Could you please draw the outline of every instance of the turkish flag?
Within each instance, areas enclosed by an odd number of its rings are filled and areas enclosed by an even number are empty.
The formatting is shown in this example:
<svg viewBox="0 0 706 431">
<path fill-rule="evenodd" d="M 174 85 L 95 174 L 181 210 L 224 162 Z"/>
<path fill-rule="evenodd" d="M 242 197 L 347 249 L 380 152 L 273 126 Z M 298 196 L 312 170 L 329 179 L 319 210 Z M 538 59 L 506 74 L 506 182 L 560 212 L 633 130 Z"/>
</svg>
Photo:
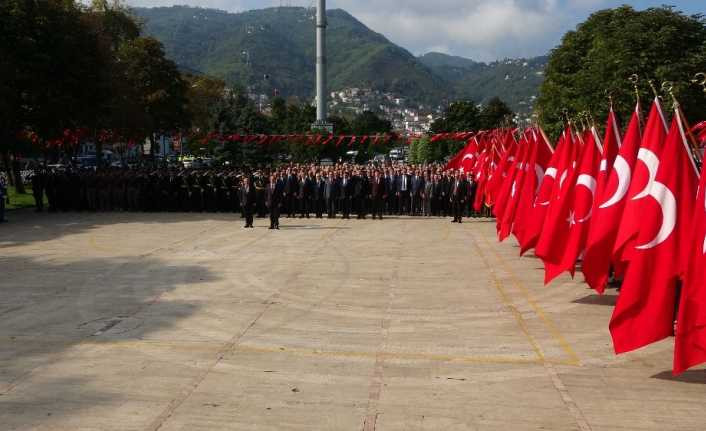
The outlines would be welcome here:
<svg viewBox="0 0 706 431">
<path fill-rule="evenodd" d="M 567 132 L 570 142 L 565 162 L 558 171 L 558 181 L 555 182 L 545 221 L 535 249 L 535 255 L 541 258 L 545 267 L 545 285 L 562 272 L 559 266 L 560 255 L 568 238 L 570 221 L 568 219 L 569 192 L 574 186 L 577 159 L 582 153 L 583 139 L 579 136 L 574 137 L 572 130 L 568 128 Z"/>
<path fill-rule="evenodd" d="M 632 173 L 630 185 L 628 189 L 626 203 L 621 218 L 613 248 L 613 258 L 617 263 L 629 261 L 634 253 L 635 238 L 640 229 L 644 203 L 659 167 L 660 160 L 659 155 L 662 151 L 666 137 L 667 127 L 659 100 L 656 97 L 651 109 L 634 168 Z"/>
<path fill-rule="evenodd" d="M 496 203 L 493 209 L 496 217 L 496 226 L 500 240 L 505 239 L 500 237 L 501 228 L 504 221 L 504 215 L 507 208 L 512 207 L 514 198 L 517 192 L 517 181 L 522 165 L 526 160 L 529 154 L 530 146 L 529 142 L 525 139 L 523 135 L 518 145 L 517 155 L 512 162 L 503 181 L 502 185 L 498 193 Z"/>
<path fill-rule="evenodd" d="M 532 207 L 527 218 L 525 231 L 520 239 L 521 256 L 530 249 L 536 246 L 545 223 L 546 216 L 551 203 L 555 200 L 559 190 L 559 185 L 557 173 L 570 163 L 572 141 L 571 136 L 571 131 L 567 128 L 562 134 L 557 144 L 556 149 L 551 159 L 543 177 L 538 191 Z"/>
<path fill-rule="evenodd" d="M 620 145 L 620 150 L 613 163 L 604 186 L 602 188 L 600 177 L 596 200 L 593 211 L 593 218 L 589 231 L 582 269 L 586 282 L 599 293 L 603 293 L 608 280 L 611 263 L 612 250 L 616 239 L 619 224 L 627 199 L 625 199 L 630 183 L 631 173 L 636 162 L 641 140 L 640 121 L 640 108 L 638 103 L 634 111 L 622 144 L 617 137 L 618 126 L 613 113 L 606 130 L 604 160 L 607 160 L 606 154 L 614 144 Z M 607 161 L 606 165 L 611 166 Z"/>
<path fill-rule="evenodd" d="M 510 235 L 514 221 L 517 207 L 520 200 L 520 193 L 524 187 L 524 183 L 527 176 L 528 167 L 531 156 L 535 152 L 537 145 L 535 140 L 530 139 L 530 132 L 528 129 L 523 135 L 520 142 L 522 148 L 515 167 L 513 177 L 508 177 L 508 181 L 512 178 L 509 188 L 509 194 L 505 201 L 504 208 L 502 208 L 502 216 L 498 216 L 498 236 L 500 241 L 504 240 Z"/>
<path fill-rule="evenodd" d="M 495 144 L 493 144 L 490 149 L 485 155 L 482 162 L 478 173 L 476 177 L 477 184 L 476 189 L 476 193 L 474 199 L 473 207 L 475 211 L 480 211 L 483 205 L 486 201 L 486 194 L 487 186 L 491 172 L 497 164 L 498 153 Z"/>
<path fill-rule="evenodd" d="M 679 114 L 674 116 L 663 150 L 657 154 L 659 167 L 642 203 L 640 213 L 634 215 L 640 219 L 633 221 L 640 227 L 629 245 L 632 255 L 610 324 L 610 329 L 616 354 L 634 350 L 672 335 L 677 294 L 677 282 L 684 273 L 693 241 L 691 237 L 691 219 L 694 213 L 698 181 L 698 174 L 687 143 Z"/>
<path fill-rule="evenodd" d="M 446 168 L 448 170 L 458 170 L 463 168 L 463 163 L 468 160 L 472 160 L 475 159 L 478 146 L 477 147 L 477 142 L 475 139 L 471 139 L 463 149 L 458 153 L 447 163 Z"/>
<path fill-rule="evenodd" d="M 525 243 L 527 239 L 530 215 L 535 201 L 538 190 L 554 152 L 545 135 L 540 129 L 532 129 L 531 132 L 534 145 L 533 151 L 524 169 L 527 171 L 526 176 L 519 194 L 519 198 L 512 228 L 512 232 L 520 244 Z"/>
<path fill-rule="evenodd" d="M 517 143 L 512 133 L 506 130 L 504 137 L 503 136 L 504 145 L 502 145 L 504 149 L 498 166 L 490 174 L 487 188 L 488 200 L 493 207 L 493 212 L 494 212 L 500 190 L 511 165 L 517 155 L 518 147 Z"/>
<path fill-rule="evenodd" d="M 575 271 L 575 263 L 584 250 L 591 220 L 594 201 L 597 185 L 597 178 L 603 151 L 598 134 L 593 126 L 586 137 L 578 167 L 569 178 L 566 193 L 567 197 L 562 202 L 559 218 L 559 228 L 554 232 L 559 232 L 559 236 L 564 236 L 564 229 L 569 229 L 565 234 L 567 240 L 556 243 L 552 250 L 553 254 L 551 263 L 548 267 L 550 271 L 546 274 L 545 282 L 549 282 L 564 271 L 569 271 L 573 278 Z"/>
<path fill-rule="evenodd" d="M 706 177 L 705 170 L 702 166 L 701 179 L 692 220 L 691 240 L 687 265 L 687 270 L 682 289 L 677 322 L 673 374 L 679 374 L 694 366 L 706 361 L 706 273 L 704 269 L 706 265 Z"/>
<path fill-rule="evenodd" d="M 484 202 L 487 207 L 492 207 L 494 202 L 493 200 L 494 198 L 491 192 L 490 187 L 492 181 L 494 177 L 498 171 L 498 167 L 501 161 L 503 156 L 498 149 L 497 145 L 494 145 L 492 153 L 487 169 L 484 187 L 483 188 L 483 198 Z"/>
</svg>

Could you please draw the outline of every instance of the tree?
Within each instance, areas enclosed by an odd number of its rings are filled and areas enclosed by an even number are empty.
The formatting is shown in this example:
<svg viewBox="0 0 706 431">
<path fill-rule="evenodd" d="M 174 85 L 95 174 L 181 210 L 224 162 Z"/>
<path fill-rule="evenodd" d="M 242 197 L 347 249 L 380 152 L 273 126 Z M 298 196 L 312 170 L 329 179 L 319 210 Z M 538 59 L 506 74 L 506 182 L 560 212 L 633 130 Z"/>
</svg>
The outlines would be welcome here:
<svg viewBox="0 0 706 431">
<path fill-rule="evenodd" d="M 483 106 L 480 113 L 480 128 L 484 130 L 491 130 L 500 127 L 505 123 L 510 121 L 514 114 L 507 104 L 497 97 L 489 99 L 488 103 Z"/>
<path fill-rule="evenodd" d="M 474 131 L 479 129 L 481 124 L 480 113 L 479 109 L 473 101 L 459 101 L 451 104 L 446 111 L 443 116 L 432 123 L 431 129 L 432 133 L 437 133 L 469 131 Z"/>
<path fill-rule="evenodd" d="M 30 129 L 40 137 L 40 144 L 46 140 L 61 137 L 65 129 L 83 126 L 95 116 L 103 82 L 100 75 L 107 69 L 106 58 L 101 49 L 100 33 L 96 32 L 80 6 L 72 1 L 47 1 L 7 0 L 0 3 L 0 96 L 0 144 L 3 158 L 7 164 L 10 152 L 17 152 L 19 144 L 17 137 L 20 132 Z M 19 192 L 23 192 L 22 183 L 16 177 L 14 182 Z"/>
<path fill-rule="evenodd" d="M 432 134 L 451 132 L 464 132 L 481 130 L 482 126 L 481 112 L 473 101 L 460 101 L 451 104 L 442 117 L 433 122 L 430 130 Z M 428 144 L 435 146 L 429 151 L 431 159 L 439 162 L 449 155 L 456 154 L 464 145 L 464 143 L 450 140 L 444 140 Z"/>
<path fill-rule="evenodd" d="M 174 62 L 166 58 L 163 48 L 160 42 L 150 37 L 140 37 L 122 44 L 118 51 L 118 61 L 121 65 L 124 77 L 131 88 L 131 99 L 134 104 L 134 108 L 144 112 L 149 121 L 147 135 L 151 139 L 150 155 L 154 156 L 156 152 L 157 135 L 189 126 L 187 103 L 187 84 L 182 78 Z"/>
<path fill-rule="evenodd" d="M 226 96 L 226 89 L 225 84 L 222 80 L 206 76 L 185 75 L 184 79 L 187 85 L 187 107 L 193 134 L 197 136 L 202 136 L 216 129 L 216 124 L 218 119 L 218 115 L 225 106 Z"/>
<path fill-rule="evenodd" d="M 537 107 L 541 120 L 549 132 L 558 135 L 562 127 L 562 110 L 567 109 L 571 115 L 587 110 L 598 118 L 605 118 L 609 105 L 605 91 L 612 92 L 616 111 L 629 113 L 635 105 L 634 90 L 627 80 L 633 73 L 640 77 L 639 89 L 641 97 L 646 100 L 653 97 L 647 81 L 654 78 L 657 87 L 664 81 L 672 81 L 677 95 L 688 117 L 701 116 L 706 109 L 706 100 L 697 88 L 687 82 L 698 72 L 702 72 L 706 59 L 706 23 L 702 15 L 688 16 L 670 7 L 651 8 L 639 12 L 628 6 L 617 8 L 598 11 L 592 15 L 574 31 L 570 31 L 563 37 L 561 45 L 552 51 L 545 74 L 546 78 L 541 88 Z"/>
<path fill-rule="evenodd" d="M 370 111 L 364 111 L 353 119 L 351 126 L 352 133 L 359 136 L 389 133 L 392 128 L 390 121 L 380 118 L 374 113 Z"/>
</svg>

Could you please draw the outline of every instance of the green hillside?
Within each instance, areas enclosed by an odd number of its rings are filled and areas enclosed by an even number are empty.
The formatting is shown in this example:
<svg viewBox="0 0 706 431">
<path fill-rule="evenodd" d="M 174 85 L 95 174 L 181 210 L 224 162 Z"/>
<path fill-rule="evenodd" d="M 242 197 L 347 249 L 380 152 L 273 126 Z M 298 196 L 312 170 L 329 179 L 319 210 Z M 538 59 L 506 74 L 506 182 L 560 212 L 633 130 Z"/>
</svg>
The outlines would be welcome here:
<svg viewBox="0 0 706 431">
<path fill-rule="evenodd" d="M 183 67 L 220 77 L 232 84 L 246 84 L 256 91 L 271 95 L 276 88 L 284 97 L 295 96 L 306 99 L 313 97 L 315 82 L 314 70 L 315 50 L 314 15 L 311 9 L 293 7 L 271 8 L 235 14 L 214 10 L 177 6 L 168 8 L 134 9 L 144 23 L 145 32 L 162 41 L 168 55 Z M 364 86 L 410 96 L 416 99 L 431 101 L 448 88 L 446 83 L 417 61 L 411 53 L 393 44 L 381 35 L 373 32 L 345 11 L 329 10 L 328 54 L 329 58 L 329 82 L 332 90 L 356 86 Z"/>
<path fill-rule="evenodd" d="M 271 8 L 238 13 L 231 13 L 210 9 L 175 6 L 166 8 L 137 8 L 133 11 L 144 22 L 144 31 L 162 41 L 169 57 L 185 70 L 197 71 L 222 78 L 231 85 L 241 85 L 261 94 L 274 94 L 275 90 L 284 97 L 296 97 L 302 100 L 310 100 L 314 97 L 315 39 L 313 9 L 294 7 Z M 491 64 L 479 63 L 464 58 L 432 53 L 418 58 L 367 27 L 345 11 L 337 9 L 327 11 L 329 23 L 328 42 L 329 68 L 329 86 L 332 91 L 353 87 L 364 87 L 396 94 L 415 102 L 438 105 L 445 101 L 462 98 L 470 98 L 482 102 L 496 95 L 508 101 L 510 106 L 517 109 L 536 92 L 543 76 L 537 74 L 543 67 L 545 59 L 511 60 Z"/>
<path fill-rule="evenodd" d="M 547 57 L 538 57 L 530 59 L 508 59 L 487 64 L 475 62 L 461 57 L 456 57 L 438 53 L 429 53 L 418 59 L 451 85 L 452 91 L 457 97 L 468 98 L 482 103 L 493 97 L 497 96 L 504 100 L 516 111 L 525 113 L 530 112 L 542 82 L 544 78 L 544 69 L 547 63 Z"/>
</svg>

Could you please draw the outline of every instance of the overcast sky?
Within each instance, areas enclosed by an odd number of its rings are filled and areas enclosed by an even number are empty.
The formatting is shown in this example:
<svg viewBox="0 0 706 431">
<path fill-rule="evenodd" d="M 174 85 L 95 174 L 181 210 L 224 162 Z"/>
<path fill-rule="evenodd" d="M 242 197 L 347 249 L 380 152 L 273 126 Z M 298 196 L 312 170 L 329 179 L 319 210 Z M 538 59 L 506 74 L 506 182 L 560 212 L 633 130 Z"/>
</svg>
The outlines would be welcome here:
<svg viewBox="0 0 706 431">
<path fill-rule="evenodd" d="M 481 0 L 328 0 L 327 7 L 345 9 L 375 31 L 383 34 L 393 42 L 404 47 L 417 55 L 432 51 L 436 51 L 486 61 L 510 57 L 525 57 L 545 54 L 560 41 L 562 34 L 584 20 L 595 10 L 626 4 L 642 9 L 667 3 L 690 14 L 706 12 L 706 0 Z M 282 5 L 301 6 L 313 6 L 315 2 L 311 0 L 126 0 L 129 4 L 140 6 L 170 6 L 174 4 L 184 4 L 219 9 L 234 12 Z"/>
</svg>

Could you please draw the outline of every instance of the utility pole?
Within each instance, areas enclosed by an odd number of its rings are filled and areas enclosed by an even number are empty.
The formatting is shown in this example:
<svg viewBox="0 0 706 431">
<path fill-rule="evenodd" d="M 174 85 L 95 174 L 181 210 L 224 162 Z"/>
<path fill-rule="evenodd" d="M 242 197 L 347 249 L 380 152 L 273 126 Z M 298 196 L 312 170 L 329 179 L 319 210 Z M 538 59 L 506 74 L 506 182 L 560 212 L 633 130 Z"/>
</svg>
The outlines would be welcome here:
<svg viewBox="0 0 706 431">
<path fill-rule="evenodd" d="M 325 129 L 332 133 L 332 125 L 328 123 L 327 102 L 327 68 L 326 45 L 326 30 L 327 26 L 326 11 L 326 0 L 317 0 L 316 31 L 316 62 L 317 114 L 316 121 L 312 128 L 319 129 Z"/>
</svg>

